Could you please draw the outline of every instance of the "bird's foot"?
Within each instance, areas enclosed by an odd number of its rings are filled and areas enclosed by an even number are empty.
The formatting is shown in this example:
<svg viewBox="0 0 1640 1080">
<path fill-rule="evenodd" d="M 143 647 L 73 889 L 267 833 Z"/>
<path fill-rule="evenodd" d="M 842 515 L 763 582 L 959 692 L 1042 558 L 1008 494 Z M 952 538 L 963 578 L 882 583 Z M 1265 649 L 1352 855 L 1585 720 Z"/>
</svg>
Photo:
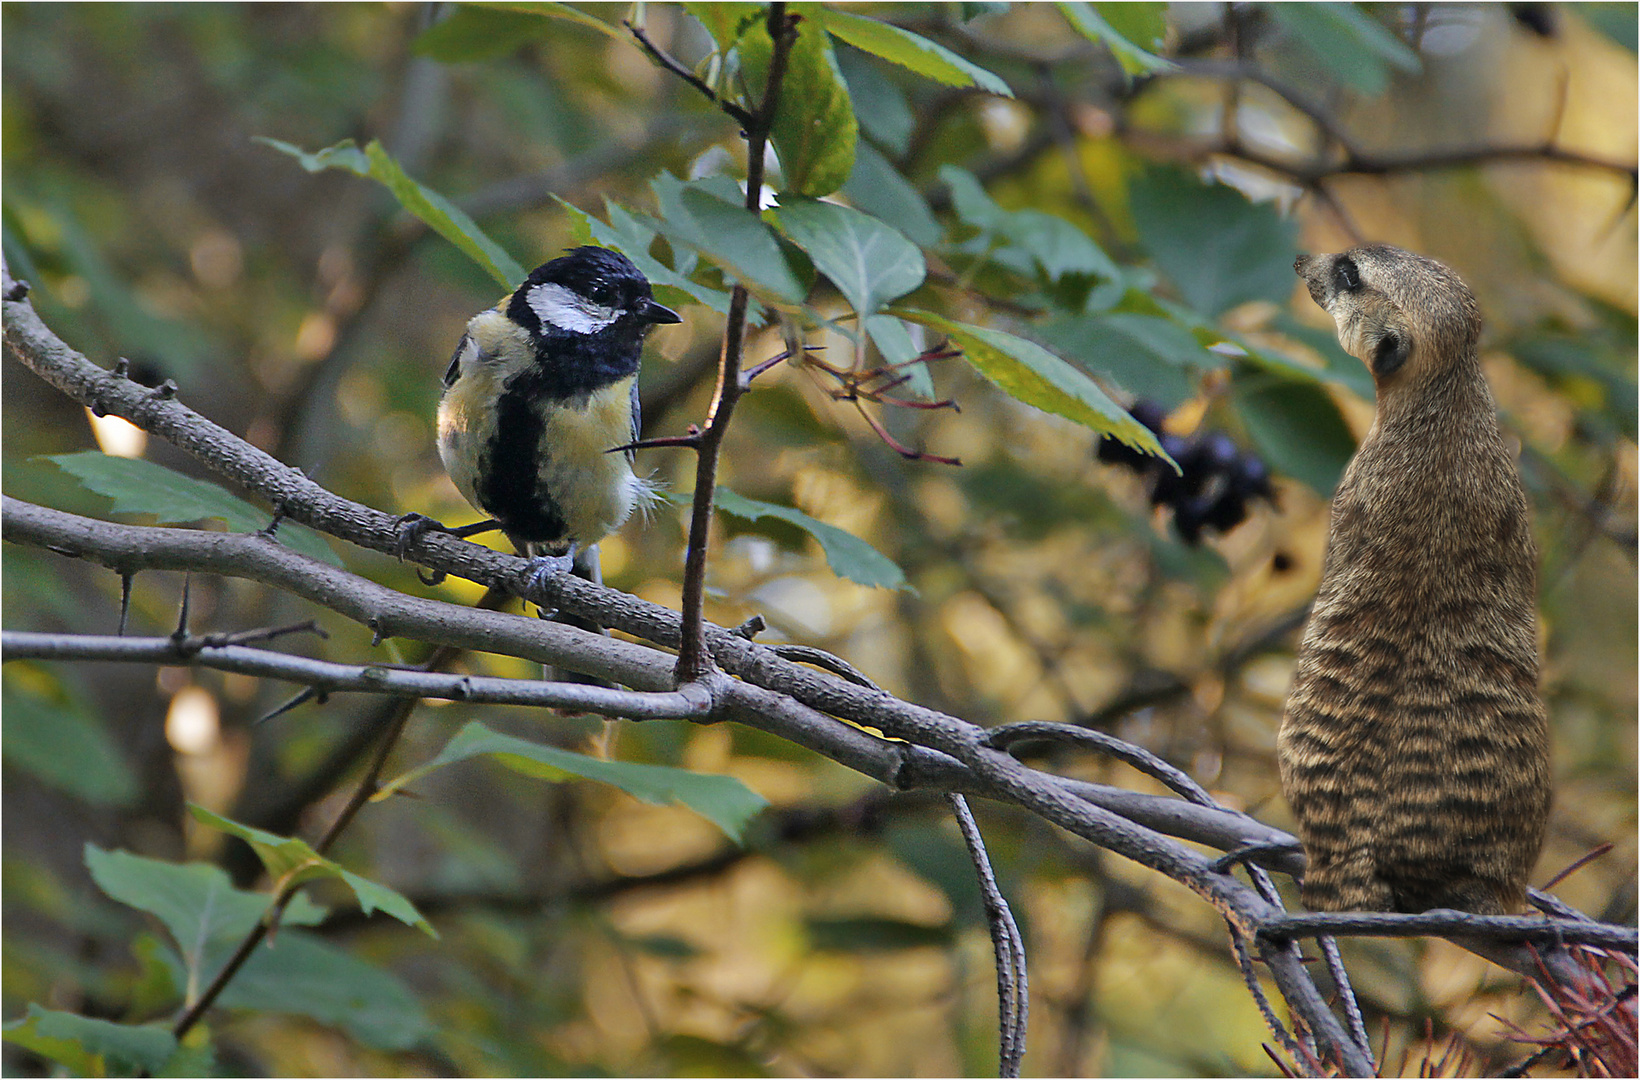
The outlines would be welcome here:
<svg viewBox="0 0 1640 1080">
<path fill-rule="evenodd" d="M 570 552 L 562 555 L 537 555 L 531 557 L 525 571 L 524 581 L 526 589 L 526 597 L 537 603 L 541 610 L 541 616 L 547 618 L 554 612 L 539 598 L 547 582 L 571 572 L 574 564 L 574 550 Z"/>
<path fill-rule="evenodd" d="M 400 516 L 396 521 L 397 531 L 394 552 L 401 561 L 405 559 L 410 548 L 429 532 L 438 531 L 446 532 L 450 531 L 443 523 L 419 513 L 412 512 Z"/>
<path fill-rule="evenodd" d="M 411 548 L 425 535 L 433 531 L 451 532 L 443 523 L 419 513 L 412 512 L 401 516 L 397 522 L 397 534 L 394 549 L 399 560 L 403 562 Z M 433 586 L 442 582 L 447 576 L 443 570 L 425 570 L 417 568 L 417 577 L 424 585 Z"/>
</svg>

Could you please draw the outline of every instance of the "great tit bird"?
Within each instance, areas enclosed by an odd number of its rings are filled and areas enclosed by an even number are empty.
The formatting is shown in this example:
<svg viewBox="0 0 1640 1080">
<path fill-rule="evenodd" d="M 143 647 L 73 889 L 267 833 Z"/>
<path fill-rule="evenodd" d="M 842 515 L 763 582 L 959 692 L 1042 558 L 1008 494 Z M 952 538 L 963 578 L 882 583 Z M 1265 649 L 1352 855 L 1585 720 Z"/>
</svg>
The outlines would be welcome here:
<svg viewBox="0 0 1640 1080">
<path fill-rule="evenodd" d="M 680 316 L 653 299 L 649 281 L 623 254 L 584 245 L 535 269 L 515 292 L 470 320 L 444 376 L 444 391 L 437 413 L 438 450 L 449 475 L 467 502 L 494 520 L 448 531 L 465 536 L 499 526 L 520 551 L 538 562 L 535 575 L 565 572 L 582 553 L 619 527 L 654 495 L 649 484 L 633 472 L 633 452 L 610 453 L 637 440 L 639 429 L 637 376 L 644 339 L 654 325 L 677 323 Z M 406 542 L 429 527 L 443 527 L 424 519 L 407 523 Z"/>
</svg>

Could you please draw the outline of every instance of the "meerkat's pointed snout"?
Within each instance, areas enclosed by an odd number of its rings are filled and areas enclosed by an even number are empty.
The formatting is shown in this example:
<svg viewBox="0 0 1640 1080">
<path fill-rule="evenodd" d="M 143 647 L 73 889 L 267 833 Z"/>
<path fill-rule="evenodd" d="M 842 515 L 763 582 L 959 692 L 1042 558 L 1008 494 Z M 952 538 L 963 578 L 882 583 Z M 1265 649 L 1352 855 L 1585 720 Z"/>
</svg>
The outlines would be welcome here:
<svg viewBox="0 0 1640 1080">
<path fill-rule="evenodd" d="M 1294 261 L 1294 271 L 1304 282 L 1314 302 L 1327 310 L 1332 289 L 1330 268 L 1334 257 L 1324 254 L 1300 254 Z"/>
</svg>

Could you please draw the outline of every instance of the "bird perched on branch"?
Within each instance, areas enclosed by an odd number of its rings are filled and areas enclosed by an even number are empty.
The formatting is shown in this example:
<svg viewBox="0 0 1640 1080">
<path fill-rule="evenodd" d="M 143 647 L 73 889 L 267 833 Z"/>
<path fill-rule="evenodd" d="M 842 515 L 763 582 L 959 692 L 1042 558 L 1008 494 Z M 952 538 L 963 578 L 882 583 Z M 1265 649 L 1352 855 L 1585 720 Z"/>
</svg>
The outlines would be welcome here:
<svg viewBox="0 0 1640 1080">
<path fill-rule="evenodd" d="M 538 564 L 534 574 L 561 573 L 653 497 L 649 484 L 634 473 L 632 451 L 613 452 L 638 440 L 639 412 L 636 380 L 644 340 L 654 325 L 680 322 L 678 314 L 653 299 L 649 281 L 623 254 L 600 247 L 582 246 L 535 269 L 515 292 L 470 320 L 446 372 L 437 423 L 439 453 L 454 484 L 470 504 L 494 520 L 449 531 L 465 536 L 497 527 Z M 422 517 L 407 524 L 407 540 L 438 524 Z"/>
<path fill-rule="evenodd" d="M 1311 909 L 1417 912 L 1440 906 L 1496 915 L 1522 909 L 1526 882 L 1541 847 L 1550 800 L 1549 736 L 1539 691 L 1535 607 L 1535 552 L 1523 490 L 1478 359 L 1479 311 L 1469 288 L 1446 266 L 1399 249 L 1377 245 L 1299 258 L 1294 266 L 1314 299 L 1334 317 L 1341 346 L 1368 365 L 1377 389 L 1376 416 L 1334 495 L 1321 584 L 1301 645 L 1277 745 L 1283 789 L 1296 816 L 1307 859 L 1302 898 Z"/>
</svg>

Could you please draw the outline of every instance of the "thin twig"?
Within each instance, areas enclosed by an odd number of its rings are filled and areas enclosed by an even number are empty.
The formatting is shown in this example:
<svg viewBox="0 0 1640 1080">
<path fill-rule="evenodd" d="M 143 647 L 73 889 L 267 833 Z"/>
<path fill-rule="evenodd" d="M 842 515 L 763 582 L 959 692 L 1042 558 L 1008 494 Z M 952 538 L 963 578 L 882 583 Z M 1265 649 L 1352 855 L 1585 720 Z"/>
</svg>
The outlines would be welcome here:
<svg viewBox="0 0 1640 1080">
<path fill-rule="evenodd" d="M 999 1004 L 999 1077 L 1018 1077 L 1025 1049 L 1029 1004 L 1028 978 L 1023 941 L 1011 911 L 997 884 L 981 834 L 965 799 L 960 794 L 952 793 L 947 796 L 978 877 L 995 953 Z"/>
<path fill-rule="evenodd" d="M 7 659 L 94 660 L 197 666 L 300 683 L 328 692 L 349 691 L 494 704 L 508 704 L 576 710 L 635 719 L 703 719 L 715 708 L 710 694 L 697 684 L 687 684 L 676 691 L 651 693 L 613 689 L 580 683 L 445 674 L 381 665 L 346 665 L 212 641 L 206 638 L 128 638 L 8 631 L 0 632 L 0 648 Z"/>
<path fill-rule="evenodd" d="M 622 24 L 651 58 L 701 93 L 710 102 L 745 128 L 750 129 L 757 121 L 757 117 L 738 104 L 722 97 L 693 72 L 656 45 L 648 35 L 644 28 L 635 26 L 628 20 L 623 20 Z"/>
<path fill-rule="evenodd" d="M 718 465 L 723 440 L 735 405 L 744 390 L 740 375 L 745 338 L 749 295 L 744 283 L 737 282 L 732 291 L 715 392 L 697 448 L 697 468 L 682 591 L 682 633 L 676 670 L 678 683 L 694 682 L 704 675 L 712 661 L 705 642 L 704 607 L 706 563 Z M 797 34 L 795 18 L 787 16 L 784 2 L 777 0 L 769 6 L 766 24 L 773 46 L 762 100 L 755 112 L 741 119 L 748 148 L 746 210 L 754 215 L 760 212 L 766 145 L 777 112 L 788 59 Z"/>
</svg>

